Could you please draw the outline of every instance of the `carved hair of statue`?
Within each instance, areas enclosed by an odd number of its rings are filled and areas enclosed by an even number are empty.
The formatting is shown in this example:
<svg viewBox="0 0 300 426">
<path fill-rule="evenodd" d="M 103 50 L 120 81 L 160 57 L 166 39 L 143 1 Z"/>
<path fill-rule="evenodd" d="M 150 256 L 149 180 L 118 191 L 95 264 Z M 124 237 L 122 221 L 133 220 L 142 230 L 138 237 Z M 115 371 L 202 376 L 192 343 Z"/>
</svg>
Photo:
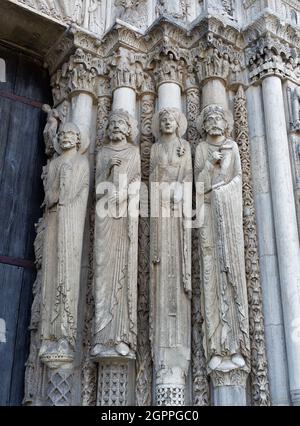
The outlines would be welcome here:
<svg viewBox="0 0 300 426">
<path fill-rule="evenodd" d="M 185 116 L 179 109 L 170 107 L 168 108 L 164 108 L 155 114 L 154 115 L 152 123 L 152 132 L 156 139 L 159 139 L 161 133 L 160 132 L 160 122 L 161 118 L 165 115 L 170 115 L 174 118 L 178 125 L 176 131 L 177 136 L 180 138 L 185 134 L 187 127 L 187 121 Z"/>
<path fill-rule="evenodd" d="M 226 123 L 225 134 L 226 137 L 231 137 L 233 128 L 234 120 L 233 122 L 233 117 L 230 111 L 224 109 L 224 107 L 220 105 L 214 104 L 212 104 L 205 107 L 204 108 L 201 113 L 198 119 L 197 120 L 197 129 L 202 137 L 206 137 L 205 122 L 208 116 L 216 113 L 222 115 L 222 116 Z"/>
<path fill-rule="evenodd" d="M 106 126 L 106 134 L 105 143 L 109 143 L 109 126 L 110 122 L 113 117 L 117 117 L 123 119 L 126 123 L 128 127 L 128 134 L 126 135 L 128 143 L 137 144 L 137 137 L 139 133 L 137 120 L 136 120 L 126 111 L 122 109 L 118 109 L 111 112 Z"/>
<path fill-rule="evenodd" d="M 76 146 L 77 151 L 79 151 L 81 147 L 81 133 L 79 129 L 75 124 L 71 122 L 66 122 L 61 128 L 58 134 L 58 140 L 55 140 L 54 143 L 54 147 L 57 153 L 60 154 L 62 153 L 62 149 L 60 148 L 59 141 L 60 135 L 64 132 L 72 132 L 76 134 L 77 135 L 77 139 Z"/>
</svg>

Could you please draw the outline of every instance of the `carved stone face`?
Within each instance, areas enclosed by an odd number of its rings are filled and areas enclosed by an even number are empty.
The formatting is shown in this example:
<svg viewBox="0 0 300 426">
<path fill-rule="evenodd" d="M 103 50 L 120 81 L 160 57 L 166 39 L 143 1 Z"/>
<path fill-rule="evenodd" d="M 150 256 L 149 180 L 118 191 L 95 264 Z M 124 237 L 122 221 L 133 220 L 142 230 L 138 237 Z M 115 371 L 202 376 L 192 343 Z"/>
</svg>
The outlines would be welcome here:
<svg viewBox="0 0 300 426">
<path fill-rule="evenodd" d="M 211 136 L 221 136 L 225 134 L 226 124 L 226 122 L 223 115 L 219 112 L 210 112 L 205 119 L 204 124 L 204 128 L 207 134 Z"/>
<path fill-rule="evenodd" d="M 163 134 L 169 134 L 167 135 L 173 134 L 175 133 L 178 126 L 178 124 L 172 114 L 164 113 L 160 118 L 160 132 Z"/>
<path fill-rule="evenodd" d="M 78 138 L 77 133 L 69 129 L 63 129 L 59 134 L 59 144 L 60 148 L 64 151 L 71 149 L 75 147 L 78 141 Z"/>
<path fill-rule="evenodd" d="M 125 119 L 119 116 L 116 115 L 111 117 L 109 122 L 108 129 L 108 133 L 109 137 L 112 142 L 119 142 L 123 140 L 125 135 L 126 139 L 127 138 L 129 134 L 129 128 L 128 124 Z"/>
</svg>

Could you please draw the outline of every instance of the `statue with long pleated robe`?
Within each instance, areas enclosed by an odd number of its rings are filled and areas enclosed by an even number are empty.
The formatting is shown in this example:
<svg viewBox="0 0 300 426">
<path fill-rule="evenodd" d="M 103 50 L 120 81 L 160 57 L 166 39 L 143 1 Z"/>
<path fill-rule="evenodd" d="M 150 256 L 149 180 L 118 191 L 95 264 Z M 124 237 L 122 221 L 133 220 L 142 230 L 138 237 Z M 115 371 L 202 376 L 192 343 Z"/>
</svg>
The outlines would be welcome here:
<svg viewBox="0 0 300 426">
<path fill-rule="evenodd" d="M 207 360 L 208 371 L 230 371 L 238 368 L 248 370 L 250 348 L 249 335 L 248 305 L 245 270 L 243 224 L 242 173 L 239 152 L 237 144 L 229 138 L 231 121 L 229 113 L 222 106 L 216 105 L 209 105 L 204 108 L 198 121 L 198 129 L 205 138 L 197 147 L 195 158 L 195 178 L 199 203 L 197 209 L 204 208 L 204 221 L 199 228 L 202 295 L 201 302 L 202 314 L 204 318 L 203 330 L 204 334 L 204 347 Z"/>
<path fill-rule="evenodd" d="M 44 182 L 45 190 L 45 230 L 43 248 L 42 279 L 41 330 L 41 337 L 42 343 L 40 351 L 40 358 L 45 362 L 50 362 L 58 358 L 73 360 L 77 333 L 77 322 L 83 237 L 89 188 L 89 164 L 87 159 L 80 151 L 80 131 L 74 123 L 65 123 L 58 134 L 59 142 L 54 141 L 54 146 L 59 156 L 50 161 Z"/>
<path fill-rule="evenodd" d="M 94 279 L 95 317 L 94 340 L 91 355 L 96 359 L 111 357 L 130 358 L 135 358 L 137 333 L 137 261 L 139 198 L 139 193 L 141 176 L 139 147 L 135 143 L 138 132 L 136 120 L 126 111 L 122 110 L 114 110 L 109 117 L 107 132 L 108 139 L 98 153 L 96 171 L 96 195 L 95 244 L 95 272 Z"/>
</svg>

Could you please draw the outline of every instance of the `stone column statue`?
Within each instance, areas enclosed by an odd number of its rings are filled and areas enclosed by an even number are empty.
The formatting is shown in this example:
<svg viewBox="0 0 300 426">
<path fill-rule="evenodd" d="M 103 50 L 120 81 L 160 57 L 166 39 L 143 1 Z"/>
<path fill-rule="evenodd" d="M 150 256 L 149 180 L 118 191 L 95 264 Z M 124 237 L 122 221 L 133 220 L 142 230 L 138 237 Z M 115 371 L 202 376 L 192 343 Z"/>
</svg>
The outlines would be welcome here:
<svg viewBox="0 0 300 426">
<path fill-rule="evenodd" d="M 231 121 L 228 114 L 222 106 L 212 104 L 205 107 L 198 120 L 198 129 L 205 138 L 197 147 L 195 159 L 195 179 L 199 193 L 204 190 L 204 222 L 200 229 L 200 253 L 202 277 L 202 310 L 204 318 L 204 343 L 207 361 L 208 371 L 218 384 L 231 384 L 220 378 L 220 374 L 238 370 L 248 373 L 249 369 L 249 354 L 250 350 L 247 293 L 245 273 L 244 247 L 242 213 L 243 211 L 241 165 L 237 144 L 229 138 Z"/>
<path fill-rule="evenodd" d="M 138 133 L 136 121 L 125 110 L 115 110 L 110 114 L 107 132 L 108 140 L 99 151 L 97 159 L 96 174 L 96 197 L 97 201 L 95 227 L 95 287 L 94 291 L 95 299 L 95 318 L 94 345 L 91 355 L 97 359 L 113 357 L 135 359 L 137 332 L 137 269 L 138 217 L 139 189 L 141 176 L 139 147 L 134 144 Z M 109 191 L 108 200 L 105 199 L 105 189 Z M 108 211 L 104 211 L 106 200 L 108 204 Z"/>
<path fill-rule="evenodd" d="M 88 160 L 78 152 L 80 145 L 80 131 L 74 123 L 65 123 L 58 134 L 58 144 L 54 143 L 56 150 L 60 155 L 49 163 L 47 175 L 44 182 L 45 190 L 45 231 L 43 252 L 42 277 L 42 303 L 41 310 L 42 318 L 41 333 L 42 345 L 40 351 L 40 357 L 46 363 L 62 360 L 69 362 L 73 360 L 77 328 L 77 307 L 79 295 L 80 272 L 83 235 L 89 187 L 89 167 Z"/>
<path fill-rule="evenodd" d="M 156 405 L 185 405 L 185 385 L 190 362 L 191 341 L 191 229 L 187 226 L 185 206 L 190 202 L 192 195 L 192 163 L 189 143 L 181 138 L 186 131 L 187 123 L 184 115 L 175 108 L 165 108 L 153 117 L 153 133 L 158 141 L 152 146 L 150 165 L 151 212 L 150 245 L 151 255 L 150 310 L 150 327 L 156 386 Z"/>
</svg>

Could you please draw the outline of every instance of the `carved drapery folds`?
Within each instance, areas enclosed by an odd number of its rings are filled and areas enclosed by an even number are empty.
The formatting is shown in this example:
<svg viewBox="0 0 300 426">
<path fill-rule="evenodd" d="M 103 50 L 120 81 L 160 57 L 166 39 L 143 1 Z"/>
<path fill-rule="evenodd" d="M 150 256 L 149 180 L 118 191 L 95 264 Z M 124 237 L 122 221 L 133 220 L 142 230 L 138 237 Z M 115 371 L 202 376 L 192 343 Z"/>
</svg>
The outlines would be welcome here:
<svg viewBox="0 0 300 426">
<path fill-rule="evenodd" d="M 222 34 L 215 21 L 208 23 L 211 30 L 204 34 L 202 26 L 185 36 L 183 30 L 165 23 L 145 36 L 118 25 L 97 48 L 97 54 L 91 53 L 96 43 L 77 43 L 70 58 L 52 76 L 54 108 L 45 107 L 48 117 L 44 134 L 47 155 L 51 157 L 45 180 L 47 202 L 46 213 L 38 229 L 37 246 L 42 238 L 48 245 L 41 257 L 37 248 L 38 277 L 35 288 L 36 293 L 32 317 L 32 345 L 27 367 L 28 386 L 25 401 L 34 404 L 43 399 L 50 404 L 70 404 L 73 400 L 74 381 L 73 369 L 61 368 L 60 360 L 73 367 L 74 350 L 80 352 L 81 384 L 79 404 L 88 405 L 126 405 L 130 402 L 143 406 L 155 403 L 159 405 L 210 404 L 209 383 L 211 378 L 214 386 L 244 386 L 251 366 L 253 405 L 267 405 L 269 401 L 261 298 L 257 254 L 256 228 L 249 165 L 249 157 L 244 98 L 240 90 L 236 98 L 236 137 L 243 167 L 243 201 L 241 197 L 241 169 L 231 170 L 232 163 L 238 164 L 239 155 L 236 144 L 229 137 L 224 147 L 224 170 L 219 166 L 225 185 L 213 189 L 214 204 L 206 230 L 219 230 L 208 236 L 210 247 L 197 229 L 187 229 L 184 218 L 173 214 L 182 210 L 181 190 L 173 192 L 171 218 L 125 217 L 118 214 L 130 199 L 120 175 L 127 175 L 127 184 L 143 182 L 149 188 L 149 182 L 193 182 L 192 157 L 199 175 L 199 162 L 203 161 L 211 173 L 216 166 L 206 165 L 216 149 L 201 141 L 196 122 L 200 115 L 201 87 L 207 79 L 222 79 L 224 88 L 235 89 L 245 78 L 243 56 L 236 30 Z M 96 169 L 96 185 L 90 185 L 79 172 L 85 157 L 80 152 L 64 161 L 64 154 L 57 153 L 58 137 L 63 123 L 77 117 L 78 126 L 85 142 L 84 152 L 89 146 L 88 123 L 79 117 L 81 94 L 98 101 L 86 115 L 96 114 L 95 149 L 97 163 L 82 167 Z M 168 108 L 154 117 L 157 94 L 165 83 L 175 83 L 180 102 L 186 100 L 187 142 L 183 137 L 185 122 L 183 114 Z M 85 250 L 89 250 L 84 267 L 80 264 L 79 241 L 67 241 L 68 229 L 76 218 L 82 240 L 87 192 L 90 196 L 86 227 Z M 66 217 L 57 213 L 66 203 L 56 203 L 58 209 L 52 212 L 51 196 L 56 199 L 62 189 L 67 203 L 82 196 L 81 185 L 84 196 L 80 205 Z M 102 217 L 100 202 L 105 195 L 101 184 L 113 183 L 118 190 L 110 192 L 110 201 L 118 207 L 110 217 Z M 83 315 L 80 325 L 82 340 L 76 341 L 75 287 L 78 292 L 80 265 Z M 147 203 L 165 206 L 164 194 L 157 190 L 158 197 L 140 192 L 140 210 L 147 215 Z M 76 259 L 76 278 L 70 291 L 64 292 L 64 280 L 73 255 Z M 125 110 L 115 110 L 114 100 L 125 93 L 128 88 L 135 102 Z M 240 247 L 243 236 L 235 218 L 243 204 L 244 210 L 245 262 Z M 208 297 L 207 282 L 213 286 L 218 281 L 223 298 L 220 304 Z M 48 280 L 57 256 L 60 261 L 59 280 L 52 274 L 52 287 L 42 280 L 43 273 Z M 134 144 L 137 122 L 128 112 L 132 106 L 140 120 L 140 147 Z M 161 121 L 166 118 L 175 121 L 173 139 L 166 141 L 170 123 L 164 128 Z M 119 20 L 129 19 L 131 9 L 121 2 L 123 10 Z M 41 298 L 49 311 L 41 321 L 39 307 Z M 46 378 L 39 352 L 43 361 L 54 365 Z M 224 328 L 209 329 L 221 317 Z M 67 330 L 70 324 L 73 332 L 55 335 L 58 329 Z M 192 385 L 192 401 L 188 399 L 187 384 Z M 210 253 L 211 245 L 217 251 L 224 247 L 223 254 Z M 245 289 L 245 264 L 248 293 L 248 304 Z M 40 336 L 45 344 L 41 351 L 38 342 Z M 224 2 L 227 13 L 231 14 L 229 2 Z M 237 238 L 226 240 L 226 231 Z M 54 218 L 53 223 L 48 223 L 51 212 Z M 250 327 L 251 352 L 249 345 L 249 323 Z M 229 205 L 231 214 L 224 213 Z M 222 336 L 227 338 L 223 348 Z M 294 111 L 298 100 L 295 94 Z M 67 301 L 73 291 L 75 297 Z M 65 237 L 59 240 L 60 231 Z M 53 292 L 44 292 L 51 287 Z M 72 174 L 76 165 L 76 176 Z"/>
<path fill-rule="evenodd" d="M 187 123 L 183 114 L 174 108 L 166 108 L 155 114 L 153 121 L 153 132 L 157 139 L 151 150 L 150 171 L 149 181 L 151 186 L 151 198 L 150 239 L 150 335 L 155 375 L 155 396 L 157 405 L 184 405 L 186 381 L 190 363 L 191 307 L 191 230 L 186 223 L 190 216 L 186 216 L 187 212 L 186 205 L 191 202 L 192 194 L 192 163 L 190 146 L 182 137 L 186 130 Z M 169 190 L 163 189 L 163 185 L 170 185 Z"/>
<path fill-rule="evenodd" d="M 204 190 L 204 199 L 199 201 L 197 208 L 204 208 L 203 226 L 199 228 L 200 255 L 202 288 L 201 301 L 201 306 L 204 319 L 204 347 L 208 371 L 215 387 L 230 385 L 234 386 L 237 381 L 245 388 L 246 377 L 250 370 L 250 349 L 247 292 L 245 275 L 244 244 L 242 222 L 242 209 L 243 205 L 242 194 L 241 166 L 237 144 L 230 139 L 230 119 L 226 117 L 223 107 L 216 105 L 208 105 L 203 110 L 198 121 L 198 130 L 207 138 L 197 146 L 195 158 L 195 180 L 197 184 L 197 195 L 201 196 Z"/>
<path fill-rule="evenodd" d="M 96 171 L 96 195 L 97 199 L 95 229 L 95 320 L 93 357 L 99 360 L 103 358 L 112 357 L 135 359 L 137 328 L 137 257 L 138 217 L 128 209 L 134 200 L 138 203 L 140 175 L 140 157 L 138 147 L 134 145 L 137 135 L 137 129 L 135 121 L 125 110 L 114 110 L 109 117 L 108 134 L 109 141 L 98 152 Z M 109 190 L 109 199 L 105 200 L 105 190 Z M 105 211 L 104 201 L 108 202 L 108 210 Z"/>
</svg>

